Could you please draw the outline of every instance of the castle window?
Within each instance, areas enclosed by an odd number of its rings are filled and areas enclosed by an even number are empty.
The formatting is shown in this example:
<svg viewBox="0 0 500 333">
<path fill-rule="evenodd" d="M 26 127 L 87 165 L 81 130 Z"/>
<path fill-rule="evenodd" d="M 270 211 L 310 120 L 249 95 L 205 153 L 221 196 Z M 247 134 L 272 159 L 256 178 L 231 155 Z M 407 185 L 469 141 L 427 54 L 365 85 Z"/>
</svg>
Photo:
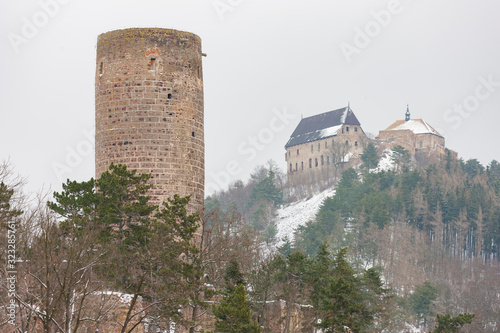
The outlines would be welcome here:
<svg viewBox="0 0 500 333">
<path fill-rule="evenodd" d="M 318 151 L 319 151 L 321 147 L 321 143 L 319 141 L 318 143 Z"/>
<path fill-rule="evenodd" d="M 291 151 L 289 149 L 288 154 L 289 158 L 291 155 Z"/>
<path fill-rule="evenodd" d="M 355 142 L 355 146 L 357 147 L 358 146 L 358 142 L 356 140 Z"/>
<path fill-rule="evenodd" d="M 329 166 L 330 163 L 329 154 L 327 157 L 327 163 Z"/>
<path fill-rule="evenodd" d="M 420 144 L 420 148 L 423 148 L 423 141 L 420 141 L 419 146 Z"/>
<path fill-rule="evenodd" d="M 301 165 L 301 170 L 305 169 L 304 168 L 304 164 L 302 160 Z"/>
<path fill-rule="evenodd" d="M 103 75 L 103 62 L 101 62 L 99 68 L 99 75 Z"/>
<path fill-rule="evenodd" d="M 309 168 L 312 168 L 312 160 L 310 157 L 309 162 Z"/>
<path fill-rule="evenodd" d="M 311 152 L 313 152 L 314 145 L 312 143 L 311 146 Z"/>
<path fill-rule="evenodd" d="M 195 137 L 195 132 L 193 130 L 192 134 L 192 137 Z"/>
<path fill-rule="evenodd" d="M 298 171 L 298 163 L 296 163 L 295 167 L 295 171 Z"/>
<path fill-rule="evenodd" d="M 292 164 L 291 162 L 290 164 L 290 172 L 292 172 L 293 171 Z"/>
<path fill-rule="evenodd" d="M 344 134 L 344 128 L 342 128 L 342 134 Z"/>
<path fill-rule="evenodd" d="M 327 141 L 325 141 L 325 148 L 327 148 Z"/>
<path fill-rule="evenodd" d="M 156 71 L 156 58 L 151 58 L 150 61 L 150 70 L 152 71 Z"/>
<path fill-rule="evenodd" d="M 348 140 L 346 140 L 346 146 L 350 145 L 349 144 Z"/>
<path fill-rule="evenodd" d="M 319 159 L 315 158 L 315 167 L 318 167 L 318 160 Z"/>
<path fill-rule="evenodd" d="M 349 126 L 346 126 L 346 132 L 349 132 Z"/>
<path fill-rule="evenodd" d="M 324 165 L 324 157 L 322 154 L 321 159 L 321 165 Z"/>
<path fill-rule="evenodd" d="M 358 132 L 358 128 L 356 127 L 354 127 L 354 131 L 357 132 Z"/>
<path fill-rule="evenodd" d="M 168 99 L 171 99 L 172 98 L 172 94 L 170 92 L 167 96 Z"/>
<path fill-rule="evenodd" d="M 297 155 L 299 155 L 299 149 L 297 149 Z"/>
<path fill-rule="evenodd" d="M 332 138 L 332 146 L 334 146 L 334 140 Z"/>
</svg>

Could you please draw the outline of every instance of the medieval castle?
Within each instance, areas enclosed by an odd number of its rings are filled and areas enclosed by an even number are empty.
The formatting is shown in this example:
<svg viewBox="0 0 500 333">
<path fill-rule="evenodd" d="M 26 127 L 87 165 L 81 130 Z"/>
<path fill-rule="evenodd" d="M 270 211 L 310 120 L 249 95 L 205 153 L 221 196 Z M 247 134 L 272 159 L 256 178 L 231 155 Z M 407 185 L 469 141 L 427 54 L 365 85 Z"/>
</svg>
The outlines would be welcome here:
<svg viewBox="0 0 500 333">
<path fill-rule="evenodd" d="M 333 171 L 332 165 L 341 165 L 358 160 L 364 148 L 369 140 L 362 128 L 360 123 L 351 108 L 348 106 L 343 108 L 301 119 L 285 146 L 286 151 L 285 156 L 287 167 L 288 180 L 292 185 L 302 183 L 309 183 L 319 180 L 331 178 Z M 385 129 L 380 131 L 376 139 L 381 149 L 391 149 L 397 146 L 402 146 L 415 158 L 429 158 L 438 157 L 445 154 L 445 139 L 435 129 L 422 119 L 411 119 L 408 106 L 404 120 L 398 120 Z M 451 152 L 455 157 L 457 153 Z"/>
</svg>

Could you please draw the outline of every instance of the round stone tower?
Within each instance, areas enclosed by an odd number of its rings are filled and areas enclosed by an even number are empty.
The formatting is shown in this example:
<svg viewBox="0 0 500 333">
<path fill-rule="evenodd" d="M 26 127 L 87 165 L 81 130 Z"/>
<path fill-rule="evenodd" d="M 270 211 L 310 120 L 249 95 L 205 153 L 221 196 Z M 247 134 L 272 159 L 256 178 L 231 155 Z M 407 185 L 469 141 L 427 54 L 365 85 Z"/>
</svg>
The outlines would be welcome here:
<svg viewBox="0 0 500 333">
<path fill-rule="evenodd" d="M 152 28 L 136 28 L 108 32 L 100 35 L 97 44 L 95 91 L 96 104 L 95 165 L 97 178 L 106 171 L 112 162 L 126 165 L 130 169 L 137 169 L 138 173 L 151 173 L 151 182 L 153 186 L 150 194 L 154 203 L 161 203 L 175 194 L 191 196 L 190 212 L 199 211 L 203 209 L 204 195 L 204 111 L 201 40 L 198 36 L 191 33 L 168 29 Z"/>
</svg>

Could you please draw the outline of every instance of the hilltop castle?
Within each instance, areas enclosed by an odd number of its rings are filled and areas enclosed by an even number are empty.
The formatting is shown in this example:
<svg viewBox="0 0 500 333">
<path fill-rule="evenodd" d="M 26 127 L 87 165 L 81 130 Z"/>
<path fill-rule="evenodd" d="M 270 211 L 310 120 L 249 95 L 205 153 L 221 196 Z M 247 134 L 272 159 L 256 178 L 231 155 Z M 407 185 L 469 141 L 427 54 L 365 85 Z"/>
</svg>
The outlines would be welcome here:
<svg viewBox="0 0 500 333">
<path fill-rule="evenodd" d="M 291 184 L 308 183 L 318 180 L 331 178 L 334 174 L 334 167 L 350 163 L 354 164 L 360 157 L 364 148 L 369 141 L 362 128 L 361 124 L 350 107 L 343 108 L 301 119 L 285 146 L 286 151 L 285 156 L 288 178 Z M 426 158 L 438 157 L 445 154 L 445 138 L 426 122 L 422 119 L 411 119 L 408 105 L 404 120 L 398 120 L 385 129 L 380 131 L 376 139 L 381 149 L 391 149 L 398 145 L 404 147 L 413 156 L 417 158 L 424 156 Z M 455 158 L 457 153 L 451 152 Z"/>
</svg>

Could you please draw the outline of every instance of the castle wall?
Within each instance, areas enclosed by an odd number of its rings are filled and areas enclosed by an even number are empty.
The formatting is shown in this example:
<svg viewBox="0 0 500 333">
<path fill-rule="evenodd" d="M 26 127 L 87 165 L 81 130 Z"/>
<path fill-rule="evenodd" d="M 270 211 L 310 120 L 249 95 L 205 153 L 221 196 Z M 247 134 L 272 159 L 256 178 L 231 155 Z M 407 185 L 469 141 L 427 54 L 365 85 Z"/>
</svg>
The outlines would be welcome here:
<svg viewBox="0 0 500 333">
<path fill-rule="evenodd" d="M 413 155 L 415 155 L 418 151 L 427 155 L 434 154 L 439 154 L 441 155 L 445 153 L 445 138 L 430 133 L 416 134 L 410 130 L 384 130 L 379 132 L 378 138 L 383 147 L 391 149 L 399 145 L 403 147 Z"/>
<path fill-rule="evenodd" d="M 203 209 L 204 196 L 204 112 L 201 39 L 195 34 L 168 29 L 150 28 L 140 28 L 111 31 L 98 37 L 95 84 L 96 112 L 96 153 L 95 170 L 97 178 L 108 169 L 111 162 L 125 164 L 130 169 L 137 169 L 139 173 L 152 173 L 151 182 L 154 186 L 150 193 L 153 202 L 160 203 L 177 193 L 182 196 L 191 195 L 191 212 Z"/>
<path fill-rule="evenodd" d="M 292 184 L 299 183 L 310 183 L 316 180 L 333 178 L 335 174 L 332 158 L 332 151 L 334 144 L 348 144 L 350 153 L 355 157 L 362 153 L 367 139 L 361 127 L 352 125 L 343 125 L 336 136 L 331 137 L 287 148 L 285 156 L 287 164 L 287 172 L 289 180 Z M 349 131 L 346 130 L 349 126 Z"/>
</svg>

